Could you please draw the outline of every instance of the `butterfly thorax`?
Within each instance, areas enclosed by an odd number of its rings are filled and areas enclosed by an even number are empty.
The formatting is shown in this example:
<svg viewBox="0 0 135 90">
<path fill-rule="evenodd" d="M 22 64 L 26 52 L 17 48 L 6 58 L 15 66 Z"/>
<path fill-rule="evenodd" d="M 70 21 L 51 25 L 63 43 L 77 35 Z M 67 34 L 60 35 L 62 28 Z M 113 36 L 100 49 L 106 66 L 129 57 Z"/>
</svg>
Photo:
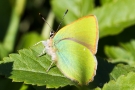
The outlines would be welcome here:
<svg viewBox="0 0 135 90">
<path fill-rule="evenodd" d="M 56 51 L 53 44 L 53 39 L 51 38 L 49 39 L 48 39 L 42 44 L 44 44 L 46 53 L 51 56 L 52 60 L 55 60 L 53 61 L 57 60 Z"/>
</svg>

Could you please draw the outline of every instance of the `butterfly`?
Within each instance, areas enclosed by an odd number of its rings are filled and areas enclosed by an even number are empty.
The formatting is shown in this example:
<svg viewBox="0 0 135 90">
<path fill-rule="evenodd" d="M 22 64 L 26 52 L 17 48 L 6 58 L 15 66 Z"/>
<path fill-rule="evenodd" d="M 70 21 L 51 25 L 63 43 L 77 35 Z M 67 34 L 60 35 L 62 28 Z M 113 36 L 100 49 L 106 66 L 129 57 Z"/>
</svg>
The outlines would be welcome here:
<svg viewBox="0 0 135 90">
<path fill-rule="evenodd" d="M 98 39 L 99 38 L 98 23 L 95 15 L 89 15 L 81 18 L 62 28 L 57 32 L 56 33 L 52 32 L 51 31 L 50 38 L 45 41 L 41 41 L 38 43 L 42 43 L 45 47 L 43 51 L 40 55 L 40 56 L 46 53 L 47 54 L 51 56 L 52 62 L 50 66 L 47 70 L 48 71 L 49 71 L 53 63 L 55 63 L 59 70 L 68 78 L 76 82 L 81 85 L 85 85 L 92 81 L 93 81 L 94 77 L 96 74 L 97 64 L 97 60 L 95 56 L 95 55 L 97 51 Z"/>
</svg>

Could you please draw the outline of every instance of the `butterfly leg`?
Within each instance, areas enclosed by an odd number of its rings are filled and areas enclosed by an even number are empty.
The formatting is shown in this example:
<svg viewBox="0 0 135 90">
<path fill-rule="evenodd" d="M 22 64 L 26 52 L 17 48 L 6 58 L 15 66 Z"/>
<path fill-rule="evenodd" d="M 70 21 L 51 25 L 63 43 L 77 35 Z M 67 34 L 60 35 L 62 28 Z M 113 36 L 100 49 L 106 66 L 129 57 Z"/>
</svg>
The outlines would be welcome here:
<svg viewBox="0 0 135 90">
<path fill-rule="evenodd" d="M 46 42 L 47 41 L 41 41 L 37 42 L 34 46 L 35 46 L 41 43 L 44 45 Z M 41 54 L 38 55 L 39 57 L 45 54 L 46 54 L 46 49 L 44 48 Z"/>
<path fill-rule="evenodd" d="M 39 57 L 45 54 L 46 54 L 46 49 L 44 48 L 42 52 L 43 53 L 41 53 L 38 55 Z"/>
<path fill-rule="evenodd" d="M 45 41 L 40 41 L 33 45 L 34 46 L 35 46 L 41 43 L 43 43 L 44 45 Z"/>
<path fill-rule="evenodd" d="M 52 61 L 52 62 L 46 71 L 47 72 L 50 70 L 55 61 Z"/>
</svg>

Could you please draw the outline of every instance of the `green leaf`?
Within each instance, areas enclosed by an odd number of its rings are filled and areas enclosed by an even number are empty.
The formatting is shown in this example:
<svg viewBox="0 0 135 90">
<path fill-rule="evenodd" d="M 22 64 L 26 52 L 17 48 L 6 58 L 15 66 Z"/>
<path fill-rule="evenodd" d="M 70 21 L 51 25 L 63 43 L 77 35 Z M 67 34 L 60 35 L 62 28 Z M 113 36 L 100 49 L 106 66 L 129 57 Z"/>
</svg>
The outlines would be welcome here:
<svg viewBox="0 0 135 90">
<path fill-rule="evenodd" d="M 114 67 L 114 68 L 110 74 L 110 77 L 111 79 L 116 81 L 117 80 L 119 76 L 124 75 L 126 75 L 131 72 L 135 72 L 135 68 L 128 65 L 118 64 L 118 65 Z"/>
<path fill-rule="evenodd" d="M 126 28 L 130 26 L 135 24 L 135 11 L 134 7 L 135 9 L 134 1 L 132 0 L 118 0 L 115 2 L 110 3 L 103 5 L 103 6 L 96 9 L 95 8 L 93 12 L 91 12 L 91 13 L 96 15 L 99 23 L 100 37 L 104 37 L 110 35 L 114 35 L 118 34 L 124 30 L 124 28 Z"/>
<path fill-rule="evenodd" d="M 116 81 L 112 80 L 104 85 L 104 86 L 102 90 L 134 90 L 135 86 L 135 73 L 133 72 L 131 72 L 126 75 L 121 75 Z"/>
<path fill-rule="evenodd" d="M 133 38 L 130 42 L 124 43 L 120 43 L 120 46 L 124 48 L 127 52 L 131 53 L 131 54 L 133 58 L 134 59 L 135 59 L 135 40 Z M 134 60 L 134 61 L 135 61 L 135 60 Z"/>
<path fill-rule="evenodd" d="M 9 78 L 16 82 L 24 82 L 25 84 L 29 84 L 41 86 L 46 85 L 47 88 L 55 88 L 62 87 L 68 85 L 74 85 L 74 82 L 73 82 L 65 77 L 58 69 L 57 67 L 53 67 L 48 73 L 46 71 L 50 65 L 51 61 L 48 60 L 51 58 L 46 55 L 41 57 L 38 57 L 38 56 L 42 51 L 44 47 L 42 46 L 44 45 L 37 45 L 39 46 L 35 46 L 28 50 L 28 49 L 19 50 L 19 54 L 10 54 L 9 57 L 4 58 L 4 61 L 1 61 L 0 64 L 0 74 L 5 75 Z"/>
<path fill-rule="evenodd" d="M 57 19 L 60 21 L 61 21 L 65 11 L 68 9 L 69 11 L 64 19 L 64 23 L 67 24 L 68 24 L 77 19 L 81 17 L 89 14 L 91 10 L 92 12 L 94 5 L 94 0 L 58 0 L 60 1 L 56 0 L 51 0 L 51 5 L 53 10 L 55 14 Z"/>
<path fill-rule="evenodd" d="M 128 64 L 132 66 L 135 66 L 135 55 L 134 57 L 135 51 L 134 53 L 135 49 L 135 40 L 131 40 L 130 42 L 126 43 L 120 43 L 121 47 L 110 46 L 106 46 L 105 48 L 105 52 L 108 57 L 111 58 L 110 62 L 114 63 L 119 62 L 123 62 Z"/>
<path fill-rule="evenodd" d="M 108 57 L 112 59 L 108 60 L 113 63 L 121 62 L 128 63 L 128 64 L 133 63 L 132 60 L 133 62 L 133 58 L 130 52 L 128 52 L 124 49 L 120 47 L 109 46 L 105 46 L 105 52 Z"/>
</svg>

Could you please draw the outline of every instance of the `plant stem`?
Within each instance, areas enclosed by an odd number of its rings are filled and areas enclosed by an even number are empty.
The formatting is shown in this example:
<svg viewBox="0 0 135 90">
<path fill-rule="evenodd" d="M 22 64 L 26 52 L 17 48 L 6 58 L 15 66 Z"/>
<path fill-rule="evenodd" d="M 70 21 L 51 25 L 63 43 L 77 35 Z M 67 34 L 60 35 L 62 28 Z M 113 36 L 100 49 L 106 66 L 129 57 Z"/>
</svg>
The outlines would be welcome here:
<svg viewBox="0 0 135 90">
<path fill-rule="evenodd" d="M 13 51 L 14 46 L 15 42 L 16 35 L 18 30 L 19 24 L 21 17 L 22 14 L 24 10 L 26 0 L 16 0 L 15 5 L 13 8 L 13 10 L 11 14 L 11 17 L 8 29 L 5 37 L 4 40 L 3 44 L 4 46 L 8 51 L 9 52 Z"/>
</svg>

